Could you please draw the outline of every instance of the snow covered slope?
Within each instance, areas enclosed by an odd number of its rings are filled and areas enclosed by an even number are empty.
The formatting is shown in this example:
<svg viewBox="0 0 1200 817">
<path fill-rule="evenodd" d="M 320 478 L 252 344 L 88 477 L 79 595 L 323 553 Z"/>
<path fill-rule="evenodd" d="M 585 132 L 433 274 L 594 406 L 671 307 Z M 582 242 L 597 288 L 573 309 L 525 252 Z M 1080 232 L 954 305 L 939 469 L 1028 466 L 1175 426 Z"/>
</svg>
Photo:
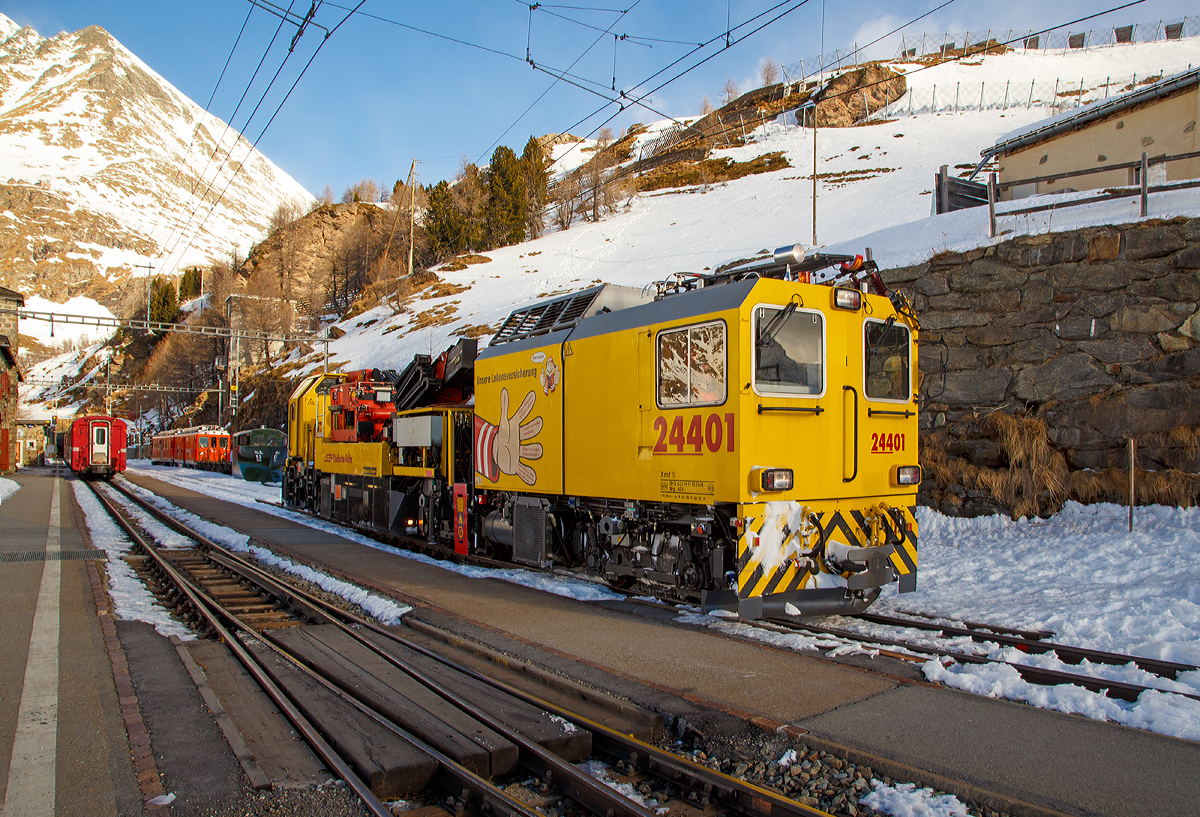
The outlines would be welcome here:
<svg viewBox="0 0 1200 817">
<path fill-rule="evenodd" d="M 486 253 L 492 261 L 438 274 L 463 290 L 453 295 L 414 301 L 414 311 L 394 317 L 388 309 L 376 309 L 339 325 L 348 334 L 330 345 L 332 360 L 348 369 L 366 367 L 403 368 L 415 353 L 439 353 L 463 329 L 485 325 L 495 329 L 516 305 L 606 282 L 640 287 L 678 271 L 699 271 L 768 248 L 813 241 L 813 131 L 797 127 L 787 114 L 754 130 L 747 146 L 715 152 L 741 162 L 781 150 L 792 167 L 716 185 L 639 193 L 597 224 L 576 221 L 569 230 L 548 233 L 540 239 Z M 966 173 L 980 161 L 980 151 L 1010 132 L 1052 115 L 1067 97 L 1057 97 L 1057 103 L 999 105 L 981 110 L 923 112 L 850 128 L 822 129 L 816 135 L 818 186 L 815 242 L 832 252 L 860 253 L 870 246 L 883 268 L 918 263 L 939 252 L 989 244 L 986 207 L 930 218 L 934 174 L 943 163 Z M 1003 89 L 1011 76 L 1012 85 L 1062 76 L 1098 78 L 1167 73 L 1200 63 L 1200 38 L 1164 43 L 1131 44 L 1056 55 L 1016 52 L 945 64 L 910 75 L 913 89 L 969 82 Z M 1001 229 L 1013 235 L 1099 223 L 1137 221 L 1137 209 L 1122 201 L 1048 215 L 1001 218 Z M 1151 216 L 1200 215 L 1200 193 L 1192 190 L 1151 199 Z"/>
<path fill-rule="evenodd" d="M 105 276 L 111 284 L 138 271 L 134 265 L 153 263 L 157 271 L 228 256 L 231 246 L 245 251 L 263 237 L 270 216 L 280 201 L 311 202 L 312 196 L 222 122 L 201 109 L 98 26 L 45 39 L 0 14 L 0 254 L 0 285 L 61 300 L 66 285 L 96 297 L 110 293 L 112 286 L 87 289 L 82 283 L 95 276 Z M 212 203 L 223 193 L 219 205 L 206 217 Z"/>
</svg>

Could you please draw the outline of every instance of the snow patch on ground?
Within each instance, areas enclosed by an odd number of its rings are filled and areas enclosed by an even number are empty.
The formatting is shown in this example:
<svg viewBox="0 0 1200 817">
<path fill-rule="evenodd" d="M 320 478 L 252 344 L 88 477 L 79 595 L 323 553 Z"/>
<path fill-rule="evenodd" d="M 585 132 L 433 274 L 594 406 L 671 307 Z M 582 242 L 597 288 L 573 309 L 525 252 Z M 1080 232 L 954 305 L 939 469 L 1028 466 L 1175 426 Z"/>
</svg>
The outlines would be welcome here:
<svg viewBox="0 0 1200 817">
<path fill-rule="evenodd" d="M 979 695 L 1022 701 L 1037 707 L 1112 722 L 1195 741 L 1200 741 L 1200 701 L 1154 690 L 1143 692 L 1134 703 L 1114 699 L 1071 685 L 1047 686 L 1031 684 L 1022 679 L 1014 667 L 997 664 L 973 665 L 945 665 L 934 658 L 921 667 L 928 680 Z"/>
<path fill-rule="evenodd" d="M 5 478 L 0 478 L 0 503 L 9 498 L 21 488 L 20 484 L 12 480 Z"/>
<path fill-rule="evenodd" d="M 210 496 L 340 536 L 350 541 L 457 573 L 470 578 L 502 580 L 581 601 L 622 600 L 626 597 L 599 583 L 519 569 L 491 569 L 457 564 L 395 548 L 336 524 L 258 501 L 279 503 L 281 488 L 243 481 L 223 474 L 149 465 L 145 460 L 129 463 L 127 471 L 132 474 L 154 478 Z"/>
<path fill-rule="evenodd" d="M 613 779 L 611 768 L 608 764 L 594 760 L 589 760 L 579 764 L 579 768 L 601 783 L 642 807 L 653 811 L 660 816 L 669 813 L 669 808 L 660 806 L 658 802 L 644 797 L 629 783 L 620 783 Z"/>
<path fill-rule="evenodd" d="M 410 611 L 411 607 L 398 605 L 393 601 L 321 572 L 276 555 L 268 549 L 250 544 L 249 537 L 232 529 L 210 522 L 188 511 L 184 510 L 126 480 L 126 485 L 134 492 L 209 539 L 236 552 L 248 553 L 264 564 L 278 568 L 317 585 L 327 592 L 334 594 L 359 607 L 385 625 L 393 625 L 399 623 L 403 615 Z"/>
<path fill-rule="evenodd" d="M 125 534 L 114 523 L 87 486 L 81 480 L 70 480 L 77 504 L 84 513 L 92 547 L 105 550 L 107 554 L 106 570 L 114 614 L 119 619 L 145 622 L 153 626 L 158 633 L 165 637 L 177 635 L 184 640 L 194 640 L 196 635 L 170 616 L 170 612 L 159 604 L 123 557 L 130 551 L 132 544 Z"/>
<path fill-rule="evenodd" d="M 967 817 L 968 813 L 966 806 L 954 796 L 947 794 L 935 795 L 931 788 L 917 788 L 916 784 L 908 783 L 889 786 L 877 779 L 872 781 L 873 791 L 861 799 L 861 803 L 866 805 L 878 812 L 893 817 Z"/>
</svg>

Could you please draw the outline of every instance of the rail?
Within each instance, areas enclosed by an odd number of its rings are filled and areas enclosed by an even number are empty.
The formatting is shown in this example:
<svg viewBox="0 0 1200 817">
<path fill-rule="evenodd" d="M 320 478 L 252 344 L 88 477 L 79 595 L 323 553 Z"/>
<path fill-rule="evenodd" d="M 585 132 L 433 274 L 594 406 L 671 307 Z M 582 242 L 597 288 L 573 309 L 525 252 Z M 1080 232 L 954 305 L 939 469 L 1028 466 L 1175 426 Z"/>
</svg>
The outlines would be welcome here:
<svg viewBox="0 0 1200 817">
<path fill-rule="evenodd" d="M 1134 703 L 1140 694 L 1150 689 L 1200 700 L 1200 695 L 1140 685 L 1098 676 L 1079 674 L 973 654 L 941 647 L 915 644 L 908 640 L 861 633 L 846 629 L 787 619 L 770 619 L 753 625 L 790 631 L 804 631 L 837 637 L 872 645 L 878 645 L 927 656 L 947 657 L 964 664 L 999 664 L 1009 666 L 1029 683 L 1043 685 L 1069 684 L 1112 698 Z M 1120 665 L 1132 663 L 1147 672 L 1172 681 L 1180 673 L 1194 671 L 1199 668 L 1169 662 L 1104 652 L 1004 634 L 1000 627 L 985 633 L 967 627 L 959 628 L 871 614 L 857 614 L 857 618 L 886 626 L 938 631 L 946 637 L 967 637 L 974 641 L 989 642 L 1015 647 L 1022 652 L 1053 653 L 1065 664 L 1088 662 L 1095 664 Z"/>
</svg>

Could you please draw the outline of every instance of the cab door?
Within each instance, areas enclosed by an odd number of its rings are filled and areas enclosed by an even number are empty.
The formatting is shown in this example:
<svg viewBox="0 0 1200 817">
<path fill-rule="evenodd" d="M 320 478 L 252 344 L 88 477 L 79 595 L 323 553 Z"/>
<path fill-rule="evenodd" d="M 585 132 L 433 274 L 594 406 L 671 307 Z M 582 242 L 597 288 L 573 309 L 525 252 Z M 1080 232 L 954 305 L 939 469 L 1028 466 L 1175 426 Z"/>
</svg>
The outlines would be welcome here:
<svg viewBox="0 0 1200 817">
<path fill-rule="evenodd" d="M 848 474 L 843 424 L 844 345 L 842 319 L 825 309 L 826 288 L 806 287 L 766 280 L 757 285 L 747 313 L 748 376 L 743 379 L 745 385 L 742 416 L 744 467 L 746 474 L 755 468 L 792 468 L 795 494 L 807 501 L 840 496 L 843 490 L 842 476 Z M 746 500 L 761 500 L 761 487 L 749 479 Z"/>
<path fill-rule="evenodd" d="M 895 314 L 876 307 L 873 314 L 864 315 L 859 342 L 859 357 L 862 369 L 860 431 L 860 471 L 871 495 L 894 494 L 903 489 L 896 483 L 895 471 L 898 466 L 914 466 L 918 464 L 917 437 L 917 405 L 915 401 L 915 332 L 902 320 L 897 320 Z"/>
<path fill-rule="evenodd" d="M 110 433 L 109 422 L 93 422 L 90 427 L 91 465 L 105 466 L 109 464 L 110 454 Z"/>
</svg>

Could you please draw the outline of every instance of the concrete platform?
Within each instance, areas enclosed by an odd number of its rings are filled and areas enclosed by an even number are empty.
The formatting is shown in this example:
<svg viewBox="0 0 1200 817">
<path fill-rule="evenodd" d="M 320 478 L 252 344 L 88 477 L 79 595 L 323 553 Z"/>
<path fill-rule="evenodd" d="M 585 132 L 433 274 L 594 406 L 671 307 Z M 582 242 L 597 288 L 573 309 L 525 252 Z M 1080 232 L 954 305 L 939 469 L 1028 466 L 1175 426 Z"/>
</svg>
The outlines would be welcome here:
<svg viewBox="0 0 1200 817">
<path fill-rule="evenodd" d="M 323 786 L 331 776 L 261 695 L 220 644 L 189 642 L 213 672 L 213 686 L 237 702 L 239 719 L 262 758 L 272 790 L 254 791 L 172 643 L 144 623 L 115 620 L 106 594 L 105 561 L 91 551 L 84 517 L 74 500 L 73 483 L 50 468 L 32 468 L 13 477 L 23 487 L 0 506 L 0 740 L 0 814 L 26 817 L 189 814 L 223 817 L 253 813 L 358 813 L 359 803 L 345 788 Z M 157 795 L 175 795 L 170 806 L 156 806 L 152 801 Z"/>
<path fill-rule="evenodd" d="M 1200 801 L 1200 745 L 1003 701 L 981 698 L 911 681 L 913 674 L 886 660 L 876 664 L 883 672 L 727 639 L 712 632 L 678 626 L 652 614 L 572 601 L 501 581 L 472 579 L 149 478 L 135 477 L 133 481 L 198 514 L 269 542 L 279 551 L 428 605 L 438 614 L 468 622 L 497 641 L 512 640 L 514 650 L 537 650 L 547 659 L 623 686 L 622 692 L 649 706 L 663 705 L 667 695 L 712 705 L 745 717 L 758 716 L 803 727 L 815 735 L 1036 804 L 1076 814 L 1191 815 Z"/>
<path fill-rule="evenodd" d="M 0 563 L 0 739 L 0 798 L 3 814 L 120 815 L 143 813 L 142 795 L 131 758 L 126 731 L 85 560 L 46 560 L 46 550 L 78 551 L 86 547 L 76 526 L 70 485 L 47 469 L 22 473 L 12 478 L 23 487 L 0 506 L 0 554 L 38 553 L 38 560 Z M 57 513 L 50 513 L 57 486 Z M 57 585 L 56 592 L 50 592 L 49 582 Z"/>
</svg>

